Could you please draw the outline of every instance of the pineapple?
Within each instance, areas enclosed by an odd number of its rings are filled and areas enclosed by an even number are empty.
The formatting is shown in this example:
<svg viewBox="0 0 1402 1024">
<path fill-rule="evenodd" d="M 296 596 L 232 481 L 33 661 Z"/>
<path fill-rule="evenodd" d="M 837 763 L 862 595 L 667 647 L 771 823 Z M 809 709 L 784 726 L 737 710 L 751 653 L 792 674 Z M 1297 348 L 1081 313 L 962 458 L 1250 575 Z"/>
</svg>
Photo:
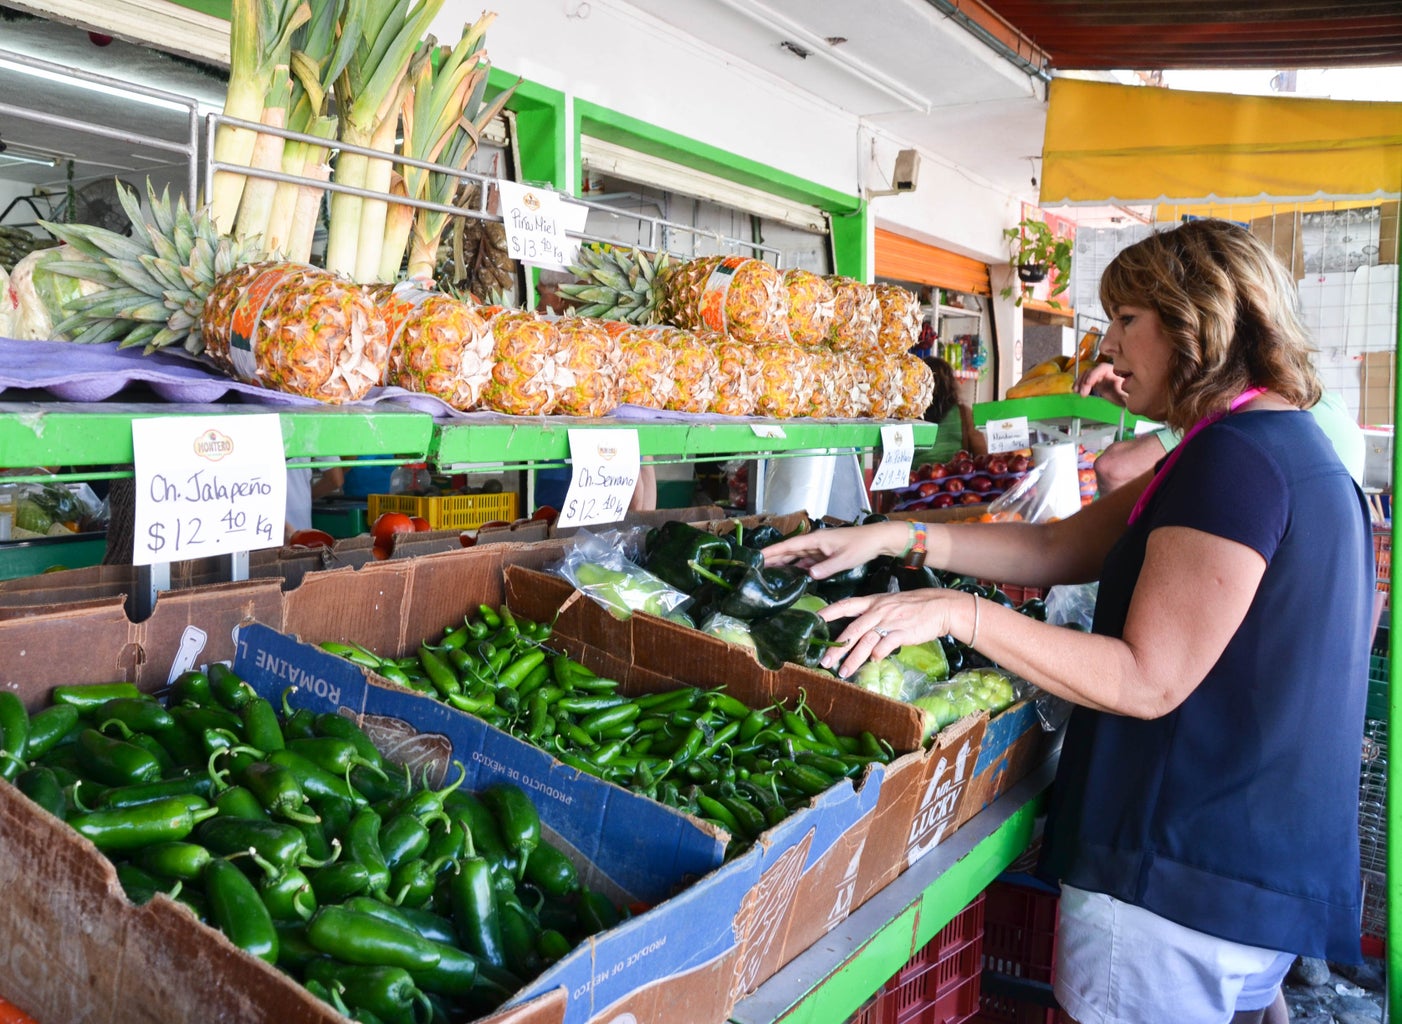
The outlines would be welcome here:
<svg viewBox="0 0 1402 1024">
<path fill-rule="evenodd" d="M 755 414 L 757 399 L 757 375 L 751 348 L 718 333 L 711 333 L 704 336 L 711 345 L 718 362 L 717 385 L 708 411 L 724 415 L 747 416 Z"/>
<path fill-rule="evenodd" d="M 815 386 L 812 362 L 808 352 L 791 342 L 755 346 L 752 357 L 758 362 L 758 375 L 759 379 L 756 410 L 759 415 L 777 418 L 792 418 L 809 414 Z"/>
<path fill-rule="evenodd" d="M 830 335 L 836 310 L 836 296 L 832 287 L 825 278 L 810 271 L 795 268 L 784 271 L 783 278 L 787 301 L 787 323 L 790 336 L 795 343 L 811 348 L 825 343 Z"/>
<path fill-rule="evenodd" d="M 479 404 L 482 391 L 491 375 L 494 360 L 492 331 L 473 306 L 443 293 L 428 291 L 409 285 L 390 290 L 380 307 L 388 328 L 392 346 L 386 382 L 410 391 L 432 394 L 458 410 L 469 411 Z"/>
<path fill-rule="evenodd" d="M 664 282 L 668 320 L 681 327 L 710 329 L 730 334 L 739 340 L 754 344 L 788 340 L 787 299 L 780 273 L 762 260 L 737 256 L 713 256 L 690 261 L 665 273 Z"/>
<path fill-rule="evenodd" d="M 623 352 L 623 371 L 620 379 L 618 399 L 620 403 L 659 409 L 666 408 L 675 385 L 673 372 L 676 350 L 671 343 L 672 334 L 677 333 L 677 328 L 655 327 L 625 327 L 616 332 Z"/>
<path fill-rule="evenodd" d="M 787 340 L 787 310 L 782 278 L 777 270 L 760 260 L 744 257 L 704 257 L 674 265 L 665 253 L 651 259 L 640 251 L 608 247 L 583 247 L 572 270 L 582 282 L 559 287 L 562 294 L 578 303 L 578 313 L 642 325 L 666 322 L 679 327 L 721 331 L 748 343 Z"/>
<path fill-rule="evenodd" d="M 502 307 L 482 307 L 483 314 L 488 316 L 494 344 L 493 353 L 495 360 L 490 377 L 482 392 L 482 404 L 494 411 L 515 415 L 547 415 L 557 406 L 561 379 L 559 334 L 553 322 L 534 313 Z"/>
<path fill-rule="evenodd" d="M 899 358 L 898 364 L 901 381 L 901 400 L 895 413 L 896 418 L 910 420 L 921 420 L 934 397 L 934 381 L 933 370 L 921 359 L 912 355 Z"/>
<path fill-rule="evenodd" d="M 132 226 L 130 236 L 80 224 L 44 224 L 52 234 L 73 246 L 82 256 L 55 266 L 54 271 L 103 285 L 101 291 L 69 303 L 59 331 L 74 331 L 74 341 L 120 341 L 121 345 L 144 345 L 147 352 L 177 344 L 248 382 L 330 402 L 357 401 L 382 380 L 388 360 L 387 332 L 382 319 L 360 287 L 318 268 L 299 264 L 251 263 L 257 244 L 220 235 L 206 209 L 192 214 L 180 199 L 173 206 L 167 192 L 158 197 L 148 184 L 150 219 L 146 219 L 135 195 L 118 185 L 119 198 Z"/>
<path fill-rule="evenodd" d="M 867 415 L 876 419 L 893 419 L 903 403 L 903 378 L 898 359 L 877 351 L 869 351 L 858 357 L 867 377 L 868 385 L 867 393 L 868 401 Z"/>
<path fill-rule="evenodd" d="M 605 329 L 602 320 L 567 315 L 554 321 L 560 341 L 560 390 L 556 412 L 567 415 L 594 417 L 606 415 L 617 405 L 623 354 L 619 340 Z"/>
<path fill-rule="evenodd" d="M 360 401 L 385 378 L 389 355 L 388 332 L 383 318 L 363 289 L 333 273 L 305 264 L 267 262 L 248 264 L 218 280 L 206 299 L 202 314 L 207 356 L 226 373 L 248 382 L 333 403 Z"/>
<path fill-rule="evenodd" d="M 835 276 L 828 278 L 835 292 L 836 308 L 830 341 L 835 349 L 860 353 L 875 350 L 878 342 L 881 314 L 879 301 L 871 287 L 848 277 Z"/>
<path fill-rule="evenodd" d="M 874 286 L 880 310 L 880 324 L 878 334 L 877 347 L 887 354 L 900 355 L 907 353 L 918 344 L 922 315 L 918 297 L 907 289 L 895 285 L 882 283 Z"/>
<path fill-rule="evenodd" d="M 720 373 L 719 360 L 711 344 L 703 332 L 677 331 L 669 339 L 673 352 L 673 390 L 665 408 L 674 411 L 696 413 L 705 412 L 712 404 L 718 386 Z"/>
<path fill-rule="evenodd" d="M 867 371 L 859 358 L 848 353 L 834 352 L 836 363 L 834 372 L 837 379 L 836 389 L 838 394 L 833 415 L 842 418 L 855 418 L 867 416 L 870 410 L 869 383 Z"/>
</svg>

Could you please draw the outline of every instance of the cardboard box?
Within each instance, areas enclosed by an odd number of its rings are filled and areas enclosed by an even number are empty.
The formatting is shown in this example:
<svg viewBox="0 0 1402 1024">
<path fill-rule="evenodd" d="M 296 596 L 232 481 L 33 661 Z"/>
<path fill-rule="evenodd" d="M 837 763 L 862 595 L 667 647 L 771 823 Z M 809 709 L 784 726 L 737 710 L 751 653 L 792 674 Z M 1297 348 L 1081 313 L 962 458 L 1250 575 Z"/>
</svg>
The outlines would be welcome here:
<svg viewBox="0 0 1402 1024">
<path fill-rule="evenodd" d="M 1298 280 L 1304 277 L 1304 263 L 1302 213 L 1298 209 L 1255 219 L 1250 222 L 1250 231 L 1269 245 L 1285 267 L 1289 269 L 1294 279 Z"/>
<path fill-rule="evenodd" d="M 728 693 L 757 708 L 782 701 L 792 708 L 800 697 L 838 733 L 856 734 L 868 728 L 898 751 L 915 751 L 920 744 L 924 716 L 916 708 L 875 695 L 827 674 L 789 664 L 776 671 L 762 668 L 747 650 L 683 626 L 640 613 L 620 621 L 559 578 L 516 566 L 506 567 L 507 604 L 530 617 L 542 618 L 559 608 L 554 631 L 560 645 L 574 656 L 590 637 L 626 663 L 624 686 L 646 688 L 651 680 L 709 683 L 724 679 Z M 762 931 L 749 937 L 737 996 L 746 994 L 832 928 L 875 891 L 874 877 L 886 882 L 904 868 L 907 844 L 888 841 L 892 834 L 906 835 L 917 807 L 916 796 L 933 761 L 915 752 L 885 765 L 873 765 L 853 789 L 852 819 L 837 818 L 835 807 L 819 818 L 828 828 L 815 831 L 800 864 L 782 859 L 793 847 L 780 840 L 793 818 L 766 835 L 766 859 L 774 864 L 758 883 L 768 892 L 783 894 L 786 885 L 793 885 L 785 906 L 776 903 L 775 920 L 750 919 Z"/>
<path fill-rule="evenodd" d="M 737 997 L 747 993 L 847 915 L 853 904 L 861 853 L 887 770 L 876 765 L 858 786 L 840 783 L 767 832 L 752 849 L 722 866 L 725 837 L 683 815 L 567 768 L 543 753 L 435 701 L 360 682 L 360 669 L 255 626 L 240 637 L 264 664 L 240 667 L 259 689 L 301 680 L 318 700 L 378 716 L 412 721 L 418 731 L 451 737 L 457 756 L 469 765 L 468 787 L 478 788 L 501 776 L 525 785 L 538 805 L 545 825 L 595 873 L 591 876 L 618 899 L 658 900 L 693 878 L 698 879 L 625 926 L 593 940 L 588 969 L 577 957 L 568 958 L 522 992 L 523 999 L 561 985 L 569 991 L 566 1021 L 595 1020 L 649 998 L 678 998 L 704 977 L 716 1002 L 703 1005 L 695 994 L 684 996 L 698 1019 L 723 1019 Z M 587 599 L 570 601 L 575 592 L 564 580 L 515 563 L 549 564 L 560 556 L 546 546 L 495 545 L 484 550 L 317 575 L 287 597 L 286 625 L 307 640 L 352 638 L 382 655 L 407 652 L 481 604 L 506 603 L 525 618 L 550 619 L 563 606 L 551 644 L 597 670 L 618 677 L 627 693 L 726 682 L 727 692 L 757 707 L 785 698 L 792 705 L 803 688 L 810 704 L 840 732 L 872 727 L 907 745 L 919 740 L 920 715 L 824 675 L 791 667 L 770 673 L 742 652 L 703 634 L 641 615 L 621 622 Z"/>
<path fill-rule="evenodd" d="M 102 1024 L 155 1024 L 162 1021 L 224 1021 L 242 1024 L 346 1024 L 346 1019 L 269 965 L 238 950 L 219 931 L 198 923 L 184 908 L 161 895 L 140 908 L 127 901 L 110 861 L 68 826 L 41 811 L 9 783 L 0 783 L 0 882 L 9 892 L 0 905 L 0 992 L 39 1021 Z M 233 626 L 257 615 L 277 616 L 282 596 L 276 581 L 220 587 L 182 594 L 164 603 L 146 623 L 131 624 L 118 602 L 107 601 L 0 623 L 1 683 L 19 694 L 31 709 L 45 705 L 54 684 L 133 680 L 148 693 L 163 686 L 189 626 L 208 637 L 208 647 L 191 655 L 201 661 L 233 658 Z M 484 1019 L 492 1024 L 564 1024 L 565 994 L 553 991 Z"/>
</svg>

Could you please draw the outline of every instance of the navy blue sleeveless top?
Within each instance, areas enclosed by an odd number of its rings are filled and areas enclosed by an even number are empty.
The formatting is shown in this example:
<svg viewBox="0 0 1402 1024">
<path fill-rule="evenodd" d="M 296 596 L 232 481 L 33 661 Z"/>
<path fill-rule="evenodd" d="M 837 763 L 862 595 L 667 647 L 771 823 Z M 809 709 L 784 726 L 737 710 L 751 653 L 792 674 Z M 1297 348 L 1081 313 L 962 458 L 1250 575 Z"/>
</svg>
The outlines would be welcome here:
<svg viewBox="0 0 1402 1024">
<path fill-rule="evenodd" d="M 1167 526 L 1189 527 L 1247 545 L 1261 554 L 1268 566 L 1243 624 L 1199 687 L 1176 710 L 1151 722 L 1077 707 L 1068 726 L 1050 802 L 1041 871 L 1046 878 L 1113 896 L 1191 928 L 1232 941 L 1347 963 L 1360 959 L 1360 884 L 1357 816 L 1361 742 L 1367 690 L 1374 575 L 1371 530 L 1365 501 L 1311 415 L 1300 411 L 1248 411 L 1230 415 L 1193 438 L 1143 513 L 1113 548 L 1103 566 L 1093 632 L 1120 637 L 1152 529 Z"/>
</svg>

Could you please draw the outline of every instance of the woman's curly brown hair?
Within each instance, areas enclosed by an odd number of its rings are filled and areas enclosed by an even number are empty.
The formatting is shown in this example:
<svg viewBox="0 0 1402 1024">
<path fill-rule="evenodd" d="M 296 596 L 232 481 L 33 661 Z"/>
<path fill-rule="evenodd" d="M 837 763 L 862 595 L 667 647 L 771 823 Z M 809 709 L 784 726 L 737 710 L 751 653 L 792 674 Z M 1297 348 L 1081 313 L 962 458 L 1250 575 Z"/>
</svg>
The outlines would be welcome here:
<svg viewBox="0 0 1402 1024">
<path fill-rule="evenodd" d="M 1121 305 L 1154 309 L 1174 349 L 1170 365 L 1168 425 L 1185 430 L 1207 414 L 1226 409 L 1234 397 L 1253 385 L 1265 387 L 1299 408 L 1308 409 L 1318 401 L 1322 390 L 1311 360 L 1312 343 L 1299 315 L 1295 283 L 1269 247 L 1246 229 L 1224 220 L 1202 219 L 1155 234 L 1123 250 L 1106 269 L 1099 284 L 1102 307 L 1112 315 Z"/>
</svg>

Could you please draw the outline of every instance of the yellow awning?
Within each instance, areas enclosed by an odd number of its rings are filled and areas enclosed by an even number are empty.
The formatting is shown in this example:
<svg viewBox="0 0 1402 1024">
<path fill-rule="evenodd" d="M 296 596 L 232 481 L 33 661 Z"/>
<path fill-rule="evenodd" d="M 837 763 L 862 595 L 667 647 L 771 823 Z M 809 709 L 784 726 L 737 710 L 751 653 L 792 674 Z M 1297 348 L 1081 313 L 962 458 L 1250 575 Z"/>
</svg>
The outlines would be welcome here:
<svg viewBox="0 0 1402 1024">
<path fill-rule="evenodd" d="M 1251 199 L 1283 201 L 1374 198 L 1402 193 L 1402 103 L 1337 101 L 1284 97 L 1248 97 L 1054 78 L 1051 83 L 1043 153 L 1040 200 L 1047 207 L 1070 203 L 1152 203 L 1172 200 L 1200 202 Z"/>
</svg>

